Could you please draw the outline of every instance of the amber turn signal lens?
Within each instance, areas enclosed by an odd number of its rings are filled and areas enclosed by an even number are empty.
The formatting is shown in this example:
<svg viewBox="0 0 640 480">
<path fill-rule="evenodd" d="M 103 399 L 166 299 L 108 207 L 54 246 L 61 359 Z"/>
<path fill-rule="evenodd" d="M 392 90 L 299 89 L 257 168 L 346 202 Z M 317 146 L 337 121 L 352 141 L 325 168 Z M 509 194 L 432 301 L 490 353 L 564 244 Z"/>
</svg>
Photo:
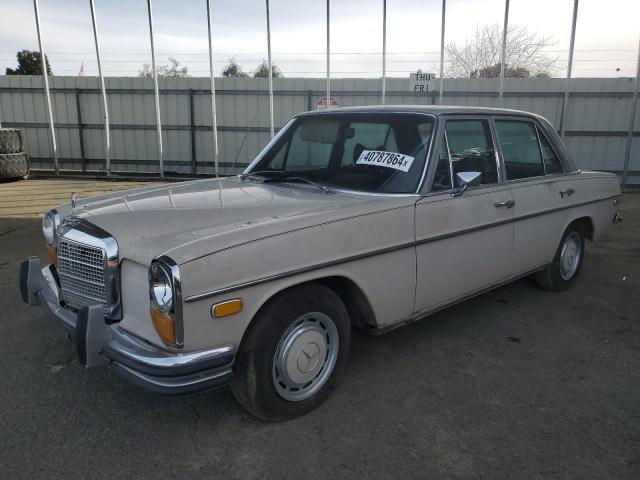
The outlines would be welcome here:
<svg viewBox="0 0 640 480">
<path fill-rule="evenodd" d="M 55 245 L 49 244 L 45 242 L 45 247 L 48 255 L 52 263 L 52 264 L 57 265 L 58 262 L 57 249 Z"/>
<path fill-rule="evenodd" d="M 166 314 L 151 306 L 150 313 L 152 322 L 156 331 L 162 340 L 169 344 L 176 345 L 176 337 L 175 320 Z"/>
<path fill-rule="evenodd" d="M 231 315 L 242 311 L 243 305 L 241 299 L 234 299 L 213 305 L 211 310 L 213 318 L 218 318 Z"/>
</svg>

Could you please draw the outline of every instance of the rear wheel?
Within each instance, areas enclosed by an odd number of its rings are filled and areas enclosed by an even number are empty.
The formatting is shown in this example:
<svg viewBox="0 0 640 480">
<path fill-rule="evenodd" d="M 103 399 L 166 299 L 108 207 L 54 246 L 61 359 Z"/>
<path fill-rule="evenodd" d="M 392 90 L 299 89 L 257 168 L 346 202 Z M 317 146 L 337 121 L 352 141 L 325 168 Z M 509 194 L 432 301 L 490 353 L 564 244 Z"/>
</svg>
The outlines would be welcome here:
<svg viewBox="0 0 640 480">
<path fill-rule="evenodd" d="M 568 227 L 563 236 L 553 261 L 549 266 L 535 274 L 537 285 L 544 289 L 554 291 L 561 291 L 570 288 L 577 276 L 581 267 L 584 254 L 584 233 L 580 224 L 573 224 Z"/>
<path fill-rule="evenodd" d="M 233 391 L 239 403 L 251 413 L 262 420 L 271 421 L 284 420 L 297 417 L 314 409 L 326 400 L 332 388 L 339 379 L 346 365 L 350 342 L 350 321 L 346 308 L 338 296 L 329 288 L 319 284 L 310 284 L 293 288 L 275 297 L 260 311 L 250 326 L 240 347 L 234 368 Z"/>
</svg>

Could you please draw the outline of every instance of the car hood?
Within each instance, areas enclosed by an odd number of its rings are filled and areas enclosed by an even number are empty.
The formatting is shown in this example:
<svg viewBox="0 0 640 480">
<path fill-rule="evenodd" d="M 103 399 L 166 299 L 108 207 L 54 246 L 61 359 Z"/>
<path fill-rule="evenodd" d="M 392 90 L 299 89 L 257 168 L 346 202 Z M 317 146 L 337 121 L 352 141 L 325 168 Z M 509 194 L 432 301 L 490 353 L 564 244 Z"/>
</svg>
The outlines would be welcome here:
<svg viewBox="0 0 640 480">
<path fill-rule="evenodd" d="M 407 197 L 387 197 L 340 192 L 326 193 L 311 186 L 299 185 L 266 184 L 234 177 L 223 179 L 213 179 L 176 183 L 118 192 L 79 201 L 74 214 L 96 225 L 116 238 L 121 258 L 128 258 L 148 266 L 157 255 L 169 255 L 175 262 L 182 263 L 240 244 L 289 231 L 369 213 L 407 203 Z M 68 204 L 58 208 L 63 218 L 71 213 Z"/>
</svg>

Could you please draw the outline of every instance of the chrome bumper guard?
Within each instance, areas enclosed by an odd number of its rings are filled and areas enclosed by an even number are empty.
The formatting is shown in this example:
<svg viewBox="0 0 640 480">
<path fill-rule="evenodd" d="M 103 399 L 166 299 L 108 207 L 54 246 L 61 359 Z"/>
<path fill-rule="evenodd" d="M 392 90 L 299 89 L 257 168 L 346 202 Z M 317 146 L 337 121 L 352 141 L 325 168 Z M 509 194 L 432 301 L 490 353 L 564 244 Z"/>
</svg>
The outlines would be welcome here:
<svg viewBox="0 0 640 480">
<path fill-rule="evenodd" d="M 74 340 L 80 361 L 88 368 L 110 365 L 120 374 L 130 381 L 151 391 L 166 394 L 184 394 L 224 385 L 230 382 L 232 375 L 232 366 L 235 356 L 235 347 L 231 345 L 205 350 L 190 352 L 178 352 L 160 349 L 134 337 L 119 328 L 117 324 L 106 325 L 104 315 L 104 307 L 100 305 L 84 307 L 77 314 L 61 306 L 57 295 L 54 275 L 50 280 L 46 280 L 41 269 L 39 257 L 30 257 L 21 264 L 20 287 L 23 302 L 29 305 L 44 305 L 50 315 Z"/>
</svg>

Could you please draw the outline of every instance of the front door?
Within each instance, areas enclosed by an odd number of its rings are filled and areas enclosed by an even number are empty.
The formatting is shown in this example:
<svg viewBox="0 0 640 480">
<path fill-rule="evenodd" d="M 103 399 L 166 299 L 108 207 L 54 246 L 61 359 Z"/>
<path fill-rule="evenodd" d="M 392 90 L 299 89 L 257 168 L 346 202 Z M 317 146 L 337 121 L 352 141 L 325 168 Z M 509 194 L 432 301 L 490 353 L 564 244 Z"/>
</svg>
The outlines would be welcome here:
<svg viewBox="0 0 640 480">
<path fill-rule="evenodd" d="M 490 121 L 485 118 L 453 118 L 447 118 L 439 149 L 436 170 L 430 194 L 416 203 L 416 224 L 417 286 L 415 312 L 427 311 L 474 293 L 501 281 L 509 275 L 513 243 L 513 199 L 508 186 L 502 182 L 502 175 L 497 161 Z M 459 191 L 460 181 L 458 176 L 459 172 L 479 172 L 479 179 L 460 196 L 453 196 Z"/>
</svg>

